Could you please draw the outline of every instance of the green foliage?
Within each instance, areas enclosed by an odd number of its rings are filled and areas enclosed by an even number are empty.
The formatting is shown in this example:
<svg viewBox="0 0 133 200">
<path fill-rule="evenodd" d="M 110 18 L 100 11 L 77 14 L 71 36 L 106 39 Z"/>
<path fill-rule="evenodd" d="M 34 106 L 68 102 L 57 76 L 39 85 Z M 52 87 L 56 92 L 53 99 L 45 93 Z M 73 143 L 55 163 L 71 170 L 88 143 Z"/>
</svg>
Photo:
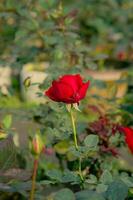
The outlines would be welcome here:
<svg viewBox="0 0 133 200">
<path fill-rule="evenodd" d="M 109 185 L 109 186 L 106 193 L 108 199 L 111 200 L 117 200 L 122 199 L 120 200 L 125 200 L 125 197 L 126 199 L 128 192 L 128 188 L 127 186 L 124 182 L 117 180 L 113 182 Z"/>
<path fill-rule="evenodd" d="M 9 129 L 11 127 L 12 121 L 12 116 L 11 115 L 7 115 L 3 120 L 2 122 L 3 126 L 5 129 Z"/>
<path fill-rule="evenodd" d="M 76 200 L 105 200 L 103 196 L 102 195 L 95 192 L 94 191 L 86 190 L 84 192 L 84 190 L 80 192 L 77 192 L 76 195 Z"/>
<path fill-rule="evenodd" d="M 101 182 L 105 184 L 110 184 L 108 183 L 112 182 L 112 177 L 111 173 L 107 170 L 105 170 L 101 176 L 100 179 Z"/>
<path fill-rule="evenodd" d="M 54 180 L 58 182 L 59 181 L 60 183 L 62 179 L 62 175 L 61 171 L 55 169 L 53 170 L 47 171 L 47 174 L 45 174 L 53 180 Z"/>
<path fill-rule="evenodd" d="M 16 160 L 16 150 L 13 140 L 12 136 L 8 136 L 7 138 L 0 141 L 0 169 L 2 170 L 6 170 L 12 168 L 10 167 L 15 167 L 17 163 Z"/>
<path fill-rule="evenodd" d="M 69 189 L 65 188 L 57 192 L 57 195 L 56 193 L 53 199 L 54 200 L 63 200 L 61 199 L 66 200 L 76 200 L 75 197 L 74 193 Z"/>
<path fill-rule="evenodd" d="M 78 175 L 73 172 L 69 171 L 70 170 L 66 170 L 63 172 L 59 171 L 59 170 L 54 169 L 52 170 L 47 171 L 46 175 L 54 182 L 51 183 L 57 183 L 55 182 L 60 183 L 65 183 L 63 184 L 67 183 L 71 183 L 73 185 L 78 184 L 80 183 L 80 179 Z"/>
<path fill-rule="evenodd" d="M 85 139 L 84 141 L 85 145 L 89 148 L 94 148 L 94 150 L 97 146 L 99 141 L 99 139 L 97 135 L 88 135 Z"/>
</svg>

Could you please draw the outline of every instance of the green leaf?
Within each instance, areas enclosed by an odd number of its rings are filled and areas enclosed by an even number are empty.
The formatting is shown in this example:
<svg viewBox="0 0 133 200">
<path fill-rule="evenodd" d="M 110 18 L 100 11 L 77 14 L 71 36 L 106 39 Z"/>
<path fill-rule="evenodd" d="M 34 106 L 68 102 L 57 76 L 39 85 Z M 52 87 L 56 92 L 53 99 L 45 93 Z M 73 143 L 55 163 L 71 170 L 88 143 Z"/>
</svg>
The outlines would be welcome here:
<svg viewBox="0 0 133 200">
<path fill-rule="evenodd" d="M 80 154 L 82 153 L 78 151 L 74 148 L 76 147 L 70 147 L 69 150 L 68 154 L 69 153 L 70 153 L 76 158 L 80 158 L 82 154 Z"/>
<path fill-rule="evenodd" d="M 45 185 L 43 186 L 54 184 L 56 183 L 56 181 L 46 180 L 42 180 L 44 181 L 40 181 L 40 185 Z"/>
<path fill-rule="evenodd" d="M 8 135 L 6 133 L 0 132 L 0 140 L 2 140 L 6 138 L 7 138 Z"/>
<path fill-rule="evenodd" d="M 53 5 L 55 2 L 55 0 L 43 1 L 45 0 L 39 0 L 39 3 L 42 8 L 47 9 L 49 9 L 52 5 L 53 7 Z"/>
<path fill-rule="evenodd" d="M 9 129 L 12 123 L 12 116 L 11 115 L 7 115 L 3 120 L 2 123 L 5 129 Z"/>
<path fill-rule="evenodd" d="M 22 193 L 24 191 L 29 191 L 31 187 L 31 181 L 19 182 L 14 182 L 16 181 L 12 182 L 10 185 L 12 186 L 12 192 L 17 192 Z"/>
<path fill-rule="evenodd" d="M 55 55 L 54 55 L 56 59 L 60 60 L 61 59 L 62 59 L 64 54 L 63 51 L 64 50 L 58 49 L 55 51 Z"/>
<path fill-rule="evenodd" d="M 96 135 L 91 134 L 87 136 L 84 141 L 85 145 L 89 147 L 90 148 L 95 148 L 97 145 L 99 141 L 99 137 Z"/>
<path fill-rule="evenodd" d="M 100 194 L 94 191 L 88 190 L 83 190 L 85 191 L 77 192 L 76 195 L 76 200 L 105 200 L 103 196 L 101 195 L 103 194 Z"/>
<path fill-rule="evenodd" d="M 80 181 L 80 179 L 78 175 L 73 172 L 72 172 L 68 170 L 67 170 L 63 173 L 62 182 L 63 183 L 71 183 L 69 182 L 75 183 L 79 183 Z"/>
<path fill-rule="evenodd" d="M 111 137 L 109 139 L 109 143 L 113 145 L 117 145 L 120 140 L 120 134 L 118 133 L 114 134 L 116 135 L 111 135 Z"/>
<path fill-rule="evenodd" d="M 112 182 L 112 177 L 111 173 L 107 170 L 105 170 L 101 176 L 100 181 L 101 183 L 108 184 Z"/>
<path fill-rule="evenodd" d="M 0 140 L 0 170 L 7 170 L 11 168 L 16 167 L 17 162 L 16 157 L 16 148 L 14 144 L 12 136 L 8 136 L 7 138 L 2 140 L 1 142 Z"/>
<path fill-rule="evenodd" d="M 86 179 L 85 182 L 91 184 L 96 184 L 97 182 L 97 177 L 92 174 L 90 174 L 89 177 L 89 179 Z"/>
<path fill-rule="evenodd" d="M 128 187 L 132 187 L 133 189 L 133 177 L 131 177 L 126 173 L 122 173 L 121 175 L 121 179 Z"/>
<path fill-rule="evenodd" d="M 46 172 L 46 174 L 49 178 L 57 181 L 60 182 L 62 181 L 62 175 L 61 171 L 60 171 L 56 169 L 52 169 L 54 170 L 50 170 Z"/>
<path fill-rule="evenodd" d="M 109 185 L 109 186 L 106 192 L 107 199 L 110 200 L 125 200 L 128 194 L 128 188 L 126 184 L 122 181 L 118 180 L 114 181 Z"/>
<path fill-rule="evenodd" d="M 69 148 L 69 144 L 70 146 L 69 141 L 64 140 L 62 141 L 58 142 L 60 143 L 55 144 L 54 148 L 57 153 L 62 154 L 62 155 L 67 153 Z"/>
<path fill-rule="evenodd" d="M 53 199 L 54 200 L 76 200 L 74 193 L 69 189 L 65 188 L 63 189 L 62 189 L 56 193 Z"/>
<path fill-rule="evenodd" d="M 106 191 L 108 186 L 104 184 L 98 184 L 96 188 L 96 190 L 98 193 L 102 193 Z"/>
</svg>

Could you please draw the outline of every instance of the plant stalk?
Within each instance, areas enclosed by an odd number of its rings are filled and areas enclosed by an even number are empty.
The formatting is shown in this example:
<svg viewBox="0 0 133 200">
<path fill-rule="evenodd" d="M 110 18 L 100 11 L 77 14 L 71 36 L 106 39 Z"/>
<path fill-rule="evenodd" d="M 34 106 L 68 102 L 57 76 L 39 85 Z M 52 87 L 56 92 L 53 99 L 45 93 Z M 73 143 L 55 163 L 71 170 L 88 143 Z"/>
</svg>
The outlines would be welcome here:
<svg viewBox="0 0 133 200">
<path fill-rule="evenodd" d="M 36 179 L 38 164 L 38 156 L 36 159 L 35 157 L 33 171 L 32 180 L 32 184 L 31 189 L 30 196 L 29 200 L 34 200 L 35 188 Z"/>
<path fill-rule="evenodd" d="M 81 164 L 82 166 L 82 160 L 83 159 L 79 158 L 79 175 L 82 181 L 84 181 L 84 179 L 82 173 Z"/>
<path fill-rule="evenodd" d="M 77 133 L 76 129 L 75 122 L 72 110 L 72 106 L 71 105 L 70 113 L 72 125 L 73 131 L 74 140 L 75 148 L 78 152 L 79 148 L 77 140 Z M 79 160 L 79 168 L 78 166 L 79 175 L 82 181 L 84 180 L 82 173 L 81 166 L 81 161 L 82 161 L 80 157 Z"/>
<path fill-rule="evenodd" d="M 72 110 L 72 108 L 71 106 L 70 113 L 71 119 L 73 131 L 74 140 L 75 148 L 77 151 L 79 149 L 77 139 L 77 134 L 76 129 L 75 122 Z"/>
</svg>

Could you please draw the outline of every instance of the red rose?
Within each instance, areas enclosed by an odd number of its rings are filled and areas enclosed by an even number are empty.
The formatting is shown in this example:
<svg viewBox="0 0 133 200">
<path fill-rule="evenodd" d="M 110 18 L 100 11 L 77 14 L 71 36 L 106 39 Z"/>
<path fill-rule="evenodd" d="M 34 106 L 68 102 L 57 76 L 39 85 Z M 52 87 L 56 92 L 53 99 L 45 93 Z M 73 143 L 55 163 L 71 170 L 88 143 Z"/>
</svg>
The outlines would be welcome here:
<svg viewBox="0 0 133 200">
<path fill-rule="evenodd" d="M 78 73 L 77 75 L 65 75 L 59 78 L 59 79 L 52 82 L 52 86 L 45 92 L 46 97 L 47 96 L 54 101 L 59 102 L 63 102 L 68 104 L 77 103 L 82 99 L 85 97 L 87 90 L 89 86 L 90 81 L 88 81 L 85 83 L 84 84 L 81 77 Z"/>
<path fill-rule="evenodd" d="M 133 153 L 133 129 L 128 127 L 123 127 L 122 130 L 124 131 L 125 135 L 125 140 L 128 146 L 132 153 Z"/>
</svg>

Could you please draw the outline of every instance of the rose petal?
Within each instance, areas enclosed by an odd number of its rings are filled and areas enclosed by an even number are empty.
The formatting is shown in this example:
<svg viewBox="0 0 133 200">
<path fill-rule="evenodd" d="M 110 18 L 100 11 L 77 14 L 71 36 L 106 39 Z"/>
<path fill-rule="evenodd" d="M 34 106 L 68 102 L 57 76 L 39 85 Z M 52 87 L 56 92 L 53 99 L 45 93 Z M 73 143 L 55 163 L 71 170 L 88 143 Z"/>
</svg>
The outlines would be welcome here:
<svg viewBox="0 0 133 200">
<path fill-rule="evenodd" d="M 56 101 L 57 97 L 55 93 L 54 92 L 54 86 L 55 80 L 54 82 L 53 80 L 52 85 L 46 92 L 45 90 L 45 95 L 47 96 L 54 101 Z"/>
<path fill-rule="evenodd" d="M 79 73 L 75 75 L 65 75 L 61 77 L 60 77 L 58 81 L 54 81 L 53 80 L 52 85 L 45 93 L 48 97 L 54 101 L 67 103 L 68 104 L 79 103 L 79 101 L 85 97 L 89 84 L 89 80 L 87 83 L 83 83 L 82 79 Z"/>
<path fill-rule="evenodd" d="M 88 88 L 90 84 L 90 81 L 86 82 L 88 83 L 83 83 L 82 87 L 81 88 L 78 92 L 79 96 L 79 100 L 83 99 L 85 96 Z"/>
<path fill-rule="evenodd" d="M 83 86 L 83 81 L 80 75 L 81 74 L 79 74 L 75 75 L 75 76 L 78 87 L 79 88 L 81 88 L 82 84 Z"/>
<path fill-rule="evenodd" d="M 76 75 L 66 75 L 62 76 L 59 80 L 60 81 L 64 83 L 65 83 L 71 87 L 72 87 L 74 93 L 76 93 L 81 87 L 83 83 L 80 75 L 78 74 Z"/>
<path fill-rule="evenodd" d="M 122 127 L 123 130 L 125 134 L 125 140 L 128 146 L 132 153 L 133 153 L 133 129 L 132 129 L 128 127 Z"/>
<path fill-rule="evenodd" d="M 62 101 L 63 102 L 67 102 L 67 100 L 69 101 L 73 94 L 73 92 L 72 88 L 68 85 L 64 83 L 56 81 L 53 81 L 52 86 L 53 87 L 48 88 L 50 89 L 46 91 L 45 94 L 51 99 L 58 102 Z"/>
</svg>

